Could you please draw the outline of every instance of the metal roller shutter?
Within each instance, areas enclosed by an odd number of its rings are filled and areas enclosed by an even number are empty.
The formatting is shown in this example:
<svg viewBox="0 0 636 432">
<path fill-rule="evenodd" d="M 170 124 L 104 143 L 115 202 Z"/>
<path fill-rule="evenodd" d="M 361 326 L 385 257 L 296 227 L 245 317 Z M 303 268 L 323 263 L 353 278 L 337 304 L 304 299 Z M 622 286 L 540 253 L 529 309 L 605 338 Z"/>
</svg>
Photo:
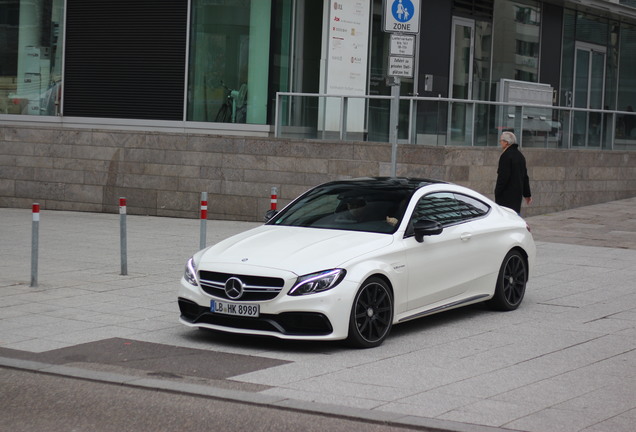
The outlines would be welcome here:
<svg viewBox="0 0 636 432">
<path fill-rule="evenodd" d="M 187 19 L 187 0 L 67 0 L 64 91 L 63 107 L 65 116 L 168 120 L 183 120 Z"/>
</svg>

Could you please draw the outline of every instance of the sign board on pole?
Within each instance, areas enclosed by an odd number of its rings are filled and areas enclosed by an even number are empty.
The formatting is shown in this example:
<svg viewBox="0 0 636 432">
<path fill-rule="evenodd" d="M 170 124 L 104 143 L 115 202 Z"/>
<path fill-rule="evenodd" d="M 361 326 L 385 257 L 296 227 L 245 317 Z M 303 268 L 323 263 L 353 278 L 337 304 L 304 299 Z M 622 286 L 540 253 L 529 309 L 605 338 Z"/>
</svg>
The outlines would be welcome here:
<svg viewBox="0 0 636 432">
<path fill-rule="evenodd" d="M 329 26 L 327 36 L 327 56 L 325 64 L 325 72 L 324 93 L 337 97 L 331 98 L 320 98 L 322 116 L 319 121 L 324 131 L 339 131 L 341 127 L 340 123 L 345 116 L 347 124 L 342 126 L 346 132 L 360 132 L 364 130 L 365 124 L 365 106 L 366 100 L 362 98 L 349 99 L 347 112 L 343 115 L 340 96 L 362 96 L 366 94 L 369 68 L 368 48 L 370 28 L 371 2 L 365 1 L 353 1 L 329 0 Z"/>
<path fill-rule="evenodd" d="M 368 65 L 368 44 L 370 5 L 368 2 L 345 2 L 332 0 L 330 10 L 330 22 L 328 36 L 328 51 L 326 85 L 326 93 L 337 95 L 366 95 L 366 88 Z"/>
<path fill-rule="evenodd" d="M 410 35 L 390 34 L 390 55 L 414 56 L 415 50 L 415 35 Z"/>
<path fill-rule="evenodd" d="M 413 68 L 413 57 L 393 56 L 389 56 L 388 75 L 390 76 L 399 77 L 412 78 L 414 73 Z"/>
<path fill-rule="evenodd" d="M 420 19 L 420 0 L 385 0 L 384 21 L 384 32 L 407 33 L 415 34 L 419 33 Z"/>
</svg>

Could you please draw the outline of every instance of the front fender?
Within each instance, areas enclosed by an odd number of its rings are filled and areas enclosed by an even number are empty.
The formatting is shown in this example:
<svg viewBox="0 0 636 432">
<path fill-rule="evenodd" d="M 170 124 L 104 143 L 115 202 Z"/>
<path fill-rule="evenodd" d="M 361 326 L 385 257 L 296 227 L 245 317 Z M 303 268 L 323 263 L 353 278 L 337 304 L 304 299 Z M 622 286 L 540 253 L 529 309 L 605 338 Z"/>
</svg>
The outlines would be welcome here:
<svg viewBox="0 0 636 432">
<path fill-rule="evenodd" d="M 372 276 L 379 276 L 385 279 L 388 283 L 393 292 L 395 310 L 395 314 L 403 312 L 406 308 L 408 274 L 404 254 L 396 254 L 391 256 L 376 259 L 360 261 L 347 267 L 347 279 L 359 287 L 367 279 Z"/>
</svg>

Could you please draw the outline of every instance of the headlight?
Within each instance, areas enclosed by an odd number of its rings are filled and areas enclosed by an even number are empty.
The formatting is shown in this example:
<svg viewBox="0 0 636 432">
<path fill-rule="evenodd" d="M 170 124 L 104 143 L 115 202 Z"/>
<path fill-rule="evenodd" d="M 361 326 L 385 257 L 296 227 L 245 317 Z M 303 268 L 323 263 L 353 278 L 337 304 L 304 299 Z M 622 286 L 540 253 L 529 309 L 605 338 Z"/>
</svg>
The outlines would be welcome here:
<svg viewBox="0 0 636 432">
<path fill-rule="evenodd" d="M 343 269 L 333 269 L 302 276 L 298 278 L 295 284 L 291 289 L 288 294 L 293 296 L 297 296 L 316 293 L 328 290 L 336 286 L 344 277 L 347 271 Z"/>
<path fill-rule="evenodd" d="M 194 286 L 198 286 L 198 284 L 196 276 L 196 265 L 195 265 L 193 257 L 191 257 L 187 262 L 185 268 L 184 277 L 187 282 Z"/>
</svg>

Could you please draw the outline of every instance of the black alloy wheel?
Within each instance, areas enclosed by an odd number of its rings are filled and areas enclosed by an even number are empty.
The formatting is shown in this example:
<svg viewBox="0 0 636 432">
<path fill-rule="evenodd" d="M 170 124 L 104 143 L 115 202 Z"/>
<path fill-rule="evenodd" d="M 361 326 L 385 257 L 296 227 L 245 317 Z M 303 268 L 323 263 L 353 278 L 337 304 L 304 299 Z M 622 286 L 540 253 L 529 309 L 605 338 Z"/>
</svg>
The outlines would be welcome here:
<svg viewBox="0 0 636 432">
<path fill-rule="evenodd" d="M 369 348 L 379 346 L 385 339 L 391 330 L 393 317 L 393 301 L 390 289 L 385 281 L 377 277 L 371 277 L 364 282 L 355 297 L 353 303 L 350 319 L 348 340 L 351 345 L 360 348 Z"/>
<path fill-rule="evenodd" d="M 498 275 L 497 283 L 494 296 L 490 302 L 495 309 L 505 311 L 509 311 L 517 309 L 521 303 L 524 297 L 528 277 L 527 264 L 523 255 L 518 250 L 511 250 L 505 257 Z"/>
</svg>

